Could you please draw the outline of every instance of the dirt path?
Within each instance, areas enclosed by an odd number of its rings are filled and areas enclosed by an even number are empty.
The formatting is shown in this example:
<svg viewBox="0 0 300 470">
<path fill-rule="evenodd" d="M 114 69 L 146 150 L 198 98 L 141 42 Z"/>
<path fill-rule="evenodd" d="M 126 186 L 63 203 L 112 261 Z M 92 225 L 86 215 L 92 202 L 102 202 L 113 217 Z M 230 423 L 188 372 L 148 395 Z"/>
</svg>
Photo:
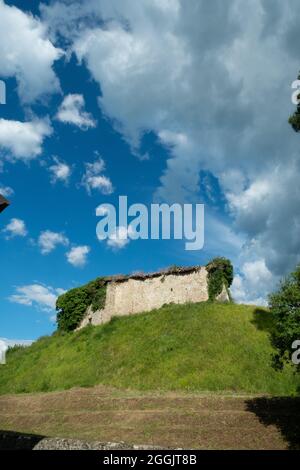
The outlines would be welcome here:
<svg viewBox="0 0 300 470">
<path fill-rule="evenodd" d="M 0 396 L 0 446 L 1 444 L 1 432 L 10 431 L 18 433 L 36 435 L 36 443 L 44 436 L 81 439 L 92 441 L 109 442 L 123 442 L 140 445 L 144 444 L 171 448 L 226 449 L 277 449 L 300 448 L 300 399 L 247 396 L 213 395 L 205 394 L 199 395 L 171 393 L 165 394 L 157 394 L 122 391 L 99 386 L 91 389 L 73 389 L 69 391 L 9 396 Z"/>
</svg>

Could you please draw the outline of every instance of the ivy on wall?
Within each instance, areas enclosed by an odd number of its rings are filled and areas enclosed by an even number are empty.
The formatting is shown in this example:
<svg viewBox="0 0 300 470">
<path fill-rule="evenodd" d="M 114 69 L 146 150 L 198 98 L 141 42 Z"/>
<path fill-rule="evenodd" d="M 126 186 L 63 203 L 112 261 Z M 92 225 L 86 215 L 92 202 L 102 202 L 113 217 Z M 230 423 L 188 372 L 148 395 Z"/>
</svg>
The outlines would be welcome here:
<svg viewBox="0 0 300 470">
<path fill-rule="evenodd" d="M 92 312 L 104 308 L 106 297 L 106 288 L 107 282 L 102 278 L 97 278 L 96 280 L 92 281 L 85 285 L 77 288 L 72 289 L 58 297 L 56 304 L 56 310 L 58 311 L 57 318 L 58 331 L 70 331 L 76 329 L 85 315 L 87 309 L 91 304 Z"/>
<path fill-rule="evenodd" d="M 224 285 L 231 300 L 229 289 L 231 285 L 233 280 L 233 267 L 231 261 L 223 257 L 216 257 L 205 266 L 208 272 L 208 292 L 210 301 L 215 301 L 218 296 L 222 291 Z"/>
</svg>

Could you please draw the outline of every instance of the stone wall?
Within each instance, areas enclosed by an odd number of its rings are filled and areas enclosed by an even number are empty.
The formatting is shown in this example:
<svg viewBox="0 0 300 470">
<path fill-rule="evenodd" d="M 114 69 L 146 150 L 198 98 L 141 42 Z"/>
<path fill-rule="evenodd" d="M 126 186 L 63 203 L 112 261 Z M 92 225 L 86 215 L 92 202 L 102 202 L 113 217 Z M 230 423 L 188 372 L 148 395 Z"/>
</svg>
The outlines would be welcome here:
<svg viewBox="0 0 300 470">
<path fill-rule="evenodd" d="M 190 302 L 194 303 L 208 300 L 207 275 L 206 267 L 200 267 L 191 272 L 173 273 L 163 273 L 154 277 L 139 279 L 131 278 L 121 281 L 112 281 L 107 284 L 106 301 L 105 308 L 94 312 L 89 307 L 85 317 L 81 323 L 80 328 L 90 323 L 96 325 L 108 322 L 114 316 L 121 316 L 135 314 L 149 311 L 170 303 L 182 304 Z"/>
</svg>

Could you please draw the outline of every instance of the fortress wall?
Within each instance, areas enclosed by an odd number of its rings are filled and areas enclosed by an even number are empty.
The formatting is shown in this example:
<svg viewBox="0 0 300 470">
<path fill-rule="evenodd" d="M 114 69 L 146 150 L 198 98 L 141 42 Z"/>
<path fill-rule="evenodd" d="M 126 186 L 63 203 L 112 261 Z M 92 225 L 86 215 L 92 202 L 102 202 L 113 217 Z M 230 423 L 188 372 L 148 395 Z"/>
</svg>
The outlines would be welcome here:
<svg viewBox="0 0 300 470">
<path fill-rule="evenodd" d="M 107 284 L 106 301 L 105 308 L 94 312 L 89 308 L 85 317 L 80 326 L 80 328 L 90 323 L 95 325 L 107 322 L 114 316 L 120 316 L 140 313 L 158 308 L 165 304 L 173 303 L 182 304 L 190 302 L 199 302 L 208 300 L 207 277 L 207 272 L 205 267 L 199 267 L 199 269 L 193 272 L 172 274 L 163 274 L 157 277 L 147 278 L 143 280 L 131 279 L 121 282 L 111 282 Z"/>
</svg>

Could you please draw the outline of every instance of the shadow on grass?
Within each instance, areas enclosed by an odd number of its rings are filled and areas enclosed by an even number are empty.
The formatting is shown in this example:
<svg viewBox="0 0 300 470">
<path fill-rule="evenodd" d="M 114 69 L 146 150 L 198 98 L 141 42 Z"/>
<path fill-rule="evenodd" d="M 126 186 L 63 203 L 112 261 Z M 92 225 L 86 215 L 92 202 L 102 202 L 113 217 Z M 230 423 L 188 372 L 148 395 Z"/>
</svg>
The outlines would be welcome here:
<svg viewBox="0 0 300 470">
<path fill-rule="evenodd" d="M 266 426 L 275 425 L 281 433 L 283 437 L 287 442 L 289 450 L 300 450 L 300 397 L 276 397 L 272 398 L 262 397 L 251 399 L 246 401 L 247 410 L 253 413 L 258 417 L 260 422 Z"/>
<path fill-rule="evenodd" d="M 271 333 L 272 330 L 274 325 L 273 316 L 267 309 L 261 308 L 256 308 L 254 311 L 253 315 L 253 319 L 251 322 L 255 325 L 258 330 L 262 330 Z"/>
<path fill-rule="evenodd" d="M 12 431 L 0 430 L 0 450 L 31 450 L 37 445 L 40 440 L 42 440 L 45 436 L 36 435 L 32 434 L 28 434 L 15 432 Z"/>
</svg>

